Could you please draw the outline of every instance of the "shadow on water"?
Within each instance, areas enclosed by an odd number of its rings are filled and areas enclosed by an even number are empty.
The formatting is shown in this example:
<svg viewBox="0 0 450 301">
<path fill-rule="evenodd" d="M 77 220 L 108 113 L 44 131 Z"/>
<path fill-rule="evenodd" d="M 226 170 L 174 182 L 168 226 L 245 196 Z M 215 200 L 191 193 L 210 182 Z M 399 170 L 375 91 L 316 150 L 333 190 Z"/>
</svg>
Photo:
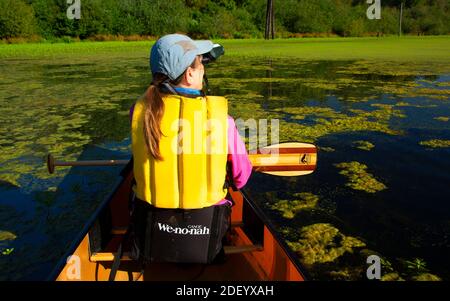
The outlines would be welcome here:
<svg viewBox="0 0 450 301">
<path fill-rule="evenodd" d="M 121 166 L 114 167 L 72 167 L 55 189 L 48 191 L 32 191 L 31 194 L 23 193 L 19 187 L 6 183 L 1 185 L 2 200 L 0 214 L 3 230 L 10 230 L 17 236 L 15 240 L 8 242 L 8 248 L 15 248 L 11 254 L 0 256 L 0 268 L 2 272 L 0 276 L 2 280 L 44 280 L 67 250 L 67 248 L 79 234 L 86 222 L 97 207 L 110 192 L 118 178 Z M 98 146 L 86 146 L 77 160 L 110 159 L 129 159 L 129 154 L 119 151 L 114 151 Z M 43 164 L 42 168 L 46 168 Z"/>
</svg>

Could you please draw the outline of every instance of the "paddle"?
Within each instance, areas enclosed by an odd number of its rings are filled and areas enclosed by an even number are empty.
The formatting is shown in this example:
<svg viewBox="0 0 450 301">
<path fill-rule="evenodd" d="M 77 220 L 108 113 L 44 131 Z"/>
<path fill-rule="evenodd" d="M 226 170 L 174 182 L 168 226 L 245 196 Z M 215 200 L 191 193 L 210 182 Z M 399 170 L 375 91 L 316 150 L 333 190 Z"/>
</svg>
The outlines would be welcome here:
<svg viewBox="0 0 450 301">
<path fill-rule="evenodd" d="M 313 144 L 301 143 L 283 143 L 265 147 L 257 150 L 254 154 L 250 150 L 249 158 L 252 164 L 254 171 L 279 176 L 297 176 L 310 174 L 315 170 L 317 162 L 317 149 Z M 50 153 L 47 157 L 47 166 L 49 173 L 53 174 L 56 166 L 104 166 L 123 165 L 127 164 L 130 160 L 103 160 L 81 161 L 68 162 L 60 161 L 56 161 Z"/>
</svg>

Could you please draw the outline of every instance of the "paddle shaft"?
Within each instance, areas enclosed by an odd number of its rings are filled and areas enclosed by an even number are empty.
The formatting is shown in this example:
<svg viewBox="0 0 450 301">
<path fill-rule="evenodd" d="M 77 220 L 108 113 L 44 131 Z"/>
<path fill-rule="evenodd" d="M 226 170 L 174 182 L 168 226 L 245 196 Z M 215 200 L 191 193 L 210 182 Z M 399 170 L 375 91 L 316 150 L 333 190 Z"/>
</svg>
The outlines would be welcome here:
<svg viewBox="0 0 450 301">
<path fill-rule="evenodd" d="M 55 161 L 53 156 L 50 153 L 47 157 L 47 167 L 50 174 L 54 173 L 54 170 L 56 166 L 106 166 L 125 165 L 130 161 L 128 160 L 97 160 L 75 161 L 70 162 L 64 161 Z"/>
<path fill-rule="evenodd" d="M 123 165 L 127 164 L 130 160 L 91 160 L 87 161 L 78 161 L 72 162 L 56 161 L 54 162 L 54 166 L 106 166 Z"/>
<path fill-rule="evenodd" d="M 287 175 L 285 176 L 302 175 L 313 172 L 316 167 L 317 154 L 317 150 L 315 146 L 311 145 L 296 143 L 286 143 L 267 147 L 257 150 L 256 154 L 251 152 L 248 157 L 251 162 L 254 171 L 269 173 L 275 175 Z M 69 162 L 61 161 L 55 161 L 52 155 L 50 153 L 47 157 L 47 166 L 49 173 L 54 173 L 55 166 L 108 166 L 123 165 L 127 164 L 130 160 L 100 160 L 78 161 Z"/>
</svg>

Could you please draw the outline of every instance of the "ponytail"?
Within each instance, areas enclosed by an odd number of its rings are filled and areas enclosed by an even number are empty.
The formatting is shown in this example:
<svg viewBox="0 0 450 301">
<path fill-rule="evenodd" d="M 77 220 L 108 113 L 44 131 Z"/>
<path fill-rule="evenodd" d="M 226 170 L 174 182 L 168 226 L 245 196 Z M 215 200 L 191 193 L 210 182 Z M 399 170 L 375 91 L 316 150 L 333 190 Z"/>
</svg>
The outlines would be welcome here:
<svg viewBox="0 0 450 301">
<path fill-rule="evenodd" d="M 161 137 L 163 134 L 160 127 L 162 118 L 164 114 L 164 103 L 160 89 L 161 86 L 165 83 L 176 85 L 180 83 L 183 77 L 184 73 L 174 80 L 169 82 L 168 76 L 161 73 L 154 74 L 152 83 L 145 93 L 144 98 L 146 106 L 145 105 L 144 120 L 144 135 L 147 148 L 149 153 L 157 160 L 163 161 L 163 158 L 160 152 L 159 144 Z M 194 60 L 190 67 L 195 68 L 200 62 L 200 57 L 198 56 Z"/>
<path fill-rule="evenodd" d="M 164 103 L 162 99 L 161 93 L 158 86 L 168 78 L 164 75 L 160 74 L 155 74 L 154 78 L 152 83 L 145 93 L 145 103 L 146 103 L 144 115 L 144 135 L 147 148 L 149 153 L 157 160 L 164 160 L 160 152 L 159 144 L 161 137 L 163 134 L 160 127 L 161 122 L 164 112 Z"/>
</svg>

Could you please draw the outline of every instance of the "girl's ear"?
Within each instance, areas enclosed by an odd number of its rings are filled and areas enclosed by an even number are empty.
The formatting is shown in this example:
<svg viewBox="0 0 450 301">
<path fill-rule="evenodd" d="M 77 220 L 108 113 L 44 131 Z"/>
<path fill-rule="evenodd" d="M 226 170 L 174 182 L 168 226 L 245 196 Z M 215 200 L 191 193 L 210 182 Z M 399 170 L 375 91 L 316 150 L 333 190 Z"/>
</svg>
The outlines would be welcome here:
<svg viewBox="0 0 450 301">
<path fill-rule="evenodd" d="M 195 78 L 194 80 L 193 71 L 194 71 L 193 68 L 189 67 L 188 67 L 185 73 L 184 78 L 187 84 L 188 83 L 190 85 L 194 84 Z"/>
</svg>

